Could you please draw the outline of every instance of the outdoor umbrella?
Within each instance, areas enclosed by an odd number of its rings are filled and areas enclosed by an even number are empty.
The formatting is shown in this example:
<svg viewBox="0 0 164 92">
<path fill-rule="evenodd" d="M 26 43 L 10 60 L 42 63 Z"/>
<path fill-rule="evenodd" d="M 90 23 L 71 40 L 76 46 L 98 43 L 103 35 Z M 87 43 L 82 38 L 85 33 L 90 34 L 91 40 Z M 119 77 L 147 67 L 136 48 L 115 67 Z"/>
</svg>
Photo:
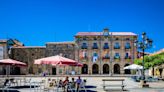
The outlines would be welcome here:
<svg viewBox="0 0 164 92">
<path fill-rule="evenodd" d="M 36 59 L 34 62 L 34 64 L 49 64 L 53 65 L 54 63 L 54 65 L 63 64 L 70 65 L 77 64 L 77 61 L 67 58 L 57 55 L 56 56 L 46 57 L 47 58 Z"/>
<path fill-rule="evenodd" d="M 0 61 L 0 65 L 11 65 L 22 66 L 26 66 L 26 64 L 22 62 L 11 59 L 3 59 L 1 60 Z"/>
<path fill-rule="evenodd" d="M 11 64 L 13 66 L 20 66 L 18 67 L 23 66 L 27 66 L 26 63 L 21 62 L 16 60 L 10 59 L 4 59 L 0 60 L 0 65 L 5 65 L 9 66 L 9 75 L 10 73 L 10 68 Z M 6 73 L 7 75 L 7 70 Z"/>
<path fill-rule="evenodd" d="M 124 67 L 124 69 L 128 69 L 135 70 L 139 70 L 143 69 L 143 66 L 138 65 L 134 64 Z"/>
<path fill-rule="evenodd" d="M 67 58 L 57 55 L 56 56 L 52 56 L 44 58 L 38 59 L 37 58 L 34 62 L 34 64 L 48 64 L 54 66 L 58 66 L 56 65 L 63 66 L 69 65 L 72 66 L 70 65 L 75 66 L 77 65 L 77 66 L 81 64 L 78 64 L 78 62 L 74 60 Z"/>
</svg>

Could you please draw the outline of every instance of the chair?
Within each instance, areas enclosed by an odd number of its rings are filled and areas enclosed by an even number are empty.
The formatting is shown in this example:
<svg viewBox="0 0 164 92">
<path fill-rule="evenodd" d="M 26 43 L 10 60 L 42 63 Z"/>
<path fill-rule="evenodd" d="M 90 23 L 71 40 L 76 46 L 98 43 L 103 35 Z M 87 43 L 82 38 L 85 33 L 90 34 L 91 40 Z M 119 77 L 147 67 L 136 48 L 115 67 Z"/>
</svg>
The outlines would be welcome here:
<svg viewBox="0 0 164 92">
<path fill-rule="evenodd" d="M 11 84 L 10 85 L 18 86 L 18 81 L 17 80 L 12 78 L 11 80 L 10 78 L 10 82 Z"/>
</svg>

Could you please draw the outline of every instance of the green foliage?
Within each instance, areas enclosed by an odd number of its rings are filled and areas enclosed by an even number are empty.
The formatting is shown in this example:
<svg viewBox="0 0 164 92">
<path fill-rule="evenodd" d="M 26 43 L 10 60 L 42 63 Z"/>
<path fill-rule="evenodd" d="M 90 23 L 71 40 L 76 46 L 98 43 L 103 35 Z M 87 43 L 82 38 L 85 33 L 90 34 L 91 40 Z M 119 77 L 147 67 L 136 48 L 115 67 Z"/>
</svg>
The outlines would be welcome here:
<svg viewBox="0 0 164 92">
<path fill-rule="evenodd" d="M 162 53 L 151 56 L 145 56 L 144 59 L 144 65 L 147 70 L 149 68 L 152 67 L 159 65 L 164 64 L 164 52 L 162 52 Z M 136 59 L 134 62 L 135 64 L 142 65 L 142 59 Z"/>
</svg>

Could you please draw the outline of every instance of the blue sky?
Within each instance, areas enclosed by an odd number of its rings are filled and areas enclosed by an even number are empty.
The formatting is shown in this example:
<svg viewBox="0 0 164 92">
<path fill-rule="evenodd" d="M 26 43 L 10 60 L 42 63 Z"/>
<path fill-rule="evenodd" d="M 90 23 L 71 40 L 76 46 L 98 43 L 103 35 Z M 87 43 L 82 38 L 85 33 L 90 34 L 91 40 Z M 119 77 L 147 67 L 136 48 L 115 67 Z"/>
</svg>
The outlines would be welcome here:
<svg viewBox="0 0 164 92">
<path fill-rule="evenodd" d="M 153 39 L 154 45 L 151 51 L 155 51 L 164 48 L 164 38 L 163 40 L 164 32 L 164 0 L 0 0 L 0 39 L 15 38 L 23 42 L 27 46 L 43 46 L 46 42 L 63 41 L 74 41 L 74 36 L 77 32 L 96 31 L 100 32 L 106 27 L 110 27 L 110 31 L 115 32 L 133 32 L 140 35 L 143 31 L 147 32 L 148 36 Z"/>
</svg>

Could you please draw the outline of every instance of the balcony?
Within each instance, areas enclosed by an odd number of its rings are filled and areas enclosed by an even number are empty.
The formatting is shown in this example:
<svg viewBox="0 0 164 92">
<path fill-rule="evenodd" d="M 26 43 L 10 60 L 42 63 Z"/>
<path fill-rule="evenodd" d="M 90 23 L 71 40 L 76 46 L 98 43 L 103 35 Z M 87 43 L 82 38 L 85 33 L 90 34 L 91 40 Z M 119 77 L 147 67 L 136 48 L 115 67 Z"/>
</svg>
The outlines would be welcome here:
<svg viewBox="0 0 164 92">
<path fill-rule="evenodd" d="M 125 59 L 131 59 L 131 56 L 125 56 Z"/>
<path fill-rule="evenodd" d="M 116 59 L 120 60 L 120 56 L 114 56 L 114 59 Z"/>
<path fill-rule="evenodd" d="M 110 57 L 108 56 L 106 56 L 101 59 L 110 59 Z"/>
<path fill-rule="evenodd" d="M 125 46 L 125 49 L 131 49 L 131 46 Z"/>
<path fill-rule="evenodd" d="M 87 49 L 87 46 L 81 46 L 81 49 Z"/>
<path fill-rule="evenodd" d="M 120 46 L 114 46 L 114 49 L 120 49 Z"/>
<path fill-rule="evenodd" d="M 93 46 L 92 49 L 98 49 L 98 46 Z"/>
</svg>

